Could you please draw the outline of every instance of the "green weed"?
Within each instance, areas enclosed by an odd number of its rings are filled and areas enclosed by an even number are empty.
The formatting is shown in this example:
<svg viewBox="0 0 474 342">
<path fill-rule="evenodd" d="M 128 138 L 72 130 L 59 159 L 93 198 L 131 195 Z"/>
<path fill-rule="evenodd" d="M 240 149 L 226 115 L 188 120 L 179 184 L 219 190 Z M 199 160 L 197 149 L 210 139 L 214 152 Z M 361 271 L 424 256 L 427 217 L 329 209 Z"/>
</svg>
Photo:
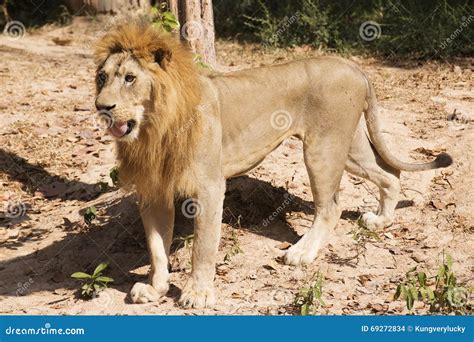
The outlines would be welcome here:
<svg viewBox="0 0 474 342">
<path fill-rule="evenodd" d="M 108 267 L 108 262 L 99 264 L 91 275 L 83 272 L 75 272 L 70 276 L 75 279 L 80 280 L 82 284 L 79 289 L 82 296 L 87 297 L 91 297 L 98 294 L 98 293 L 106 288 L 107 288 L 108 283 L 114 282 L 113 278 L 102 275 L 104 270 Z"/>
<path fill-rule="evenodd" d="M 405 278 L 398 286 L 394 295 L 394 300 L 404 299 L 408 310 L 412 312 L 415 302 L 420 301 L 429 305 L 429 311 L 433 313 L 441 313 L 445 314 L 450 313 L 465 314 L 472 310 L 472 306 L 469 302 L 469 295 L 474 292 L 474 287 L 458 283 L 457 278 L 453 271 L 453 260 L 451 256 L 443 253 L 443 261 L 438 270 L 436 276 L 428 276 L 425 272 L 419 271 L 417 266 L 413 267 L 406 273 Z"/>
<path fill-rule="evenodd" d="M 294 300 L 294 305 L 299 311 L 300 315 L 312 315 L 316 313 L 319 308 L 325 306 L 325 304 L 322 298 L 323 292 L 323 282 L 324 276 L 318 271 L 313 277 L 308 287 L 300 289 Z"/>
</svg>

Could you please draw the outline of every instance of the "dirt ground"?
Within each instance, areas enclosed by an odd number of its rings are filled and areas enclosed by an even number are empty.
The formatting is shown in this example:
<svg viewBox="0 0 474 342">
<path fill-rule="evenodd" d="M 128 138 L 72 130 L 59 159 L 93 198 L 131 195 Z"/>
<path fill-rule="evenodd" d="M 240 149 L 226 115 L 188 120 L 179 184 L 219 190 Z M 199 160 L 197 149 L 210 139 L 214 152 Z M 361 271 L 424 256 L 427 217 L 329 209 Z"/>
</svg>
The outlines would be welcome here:
<svg viewBox="0 0 474 342">
<path fill-rule="evenodd" d="M 402 195 L 394 224 L 363 244 L 353 239 L 360 228 L 356 220 L 362 213 L 376 209 L 379 195 L 372 184 L 346 173 L 341 184 L 341 200 L 344 211 L 327 247 L 322 249 L 316 261 L 309 266 L 295 267 L 282 264 L 280 258 L 289 244 L 295 243 L 310 225 L 313 215 L 310 190 L 302 156 L 302 145 L 296 140 L 288 140 L 268 157 L 263 164 L 246 176 L 228 181 L 220 248 L 215 283 L 218 305 L 204 310 L 183 310 L 176 303 L 190 270 L 192 224 L 179 211 L 172 256 L 171 288 L 166 297 L 155 303 L 137 305 L 129 303 L 127 293 L 136 281 L 144 281 L 149 270 L 148 255 L 134 195 L 115 188 L 103 192 L 97 183 L 105 182 L 112 186 L 109 171 L 114 165 L 113 143 L 96 119 L 94 107 L 94 69 L 91 46 L 107 24 L 81 17 L 68 27 L 44 27 L 17 39 L 0 36 L 0 110 L 1 116 L 0 139 L 0 314 L 232 314 L 294 314 L 293 300 L 299 289 L 305 288 L 318 270 L 324 275 L 323 294 L 324 306 L 318 309 L 318 314 L 407 314 L 405 302 L 392 300 L 395 289 L 407 270 L 416 265 L 434 275 L 445 251 L 452 255 L 459 282 L 473 283 L 474 259 L 474 138 L 472 121 L 474 117 L 474 60 L 466 58 L 448 62 L 392 61 L 351 56 L 367 71 L 375 85 L 380 104 L 385 136 L 400 159 L 421 161 L 445 150 L 454 158 L 454 165 L 448 169 L 402 175 Z M 266 52 L 255 46 L 220 41 L 217 45 L 220 64 L 234 69 L 275 63 L 322 53 L 304 47 Z M 91 272 L 99 262 L 110 262 L 107 274 L 116 280 L 110 287 L 92 300 L 83 300 L 75 293 L 79 283 L 69 276 L 76 271 Z M 97 218 L 88 226 L 82 215 L 90 206 L 97 207 Z M 267 225 L 263 221 L 276 211 L 281 213 Z M 427 313 L 427 307 L 417 304 L 414 313 Z"/>
</svg>

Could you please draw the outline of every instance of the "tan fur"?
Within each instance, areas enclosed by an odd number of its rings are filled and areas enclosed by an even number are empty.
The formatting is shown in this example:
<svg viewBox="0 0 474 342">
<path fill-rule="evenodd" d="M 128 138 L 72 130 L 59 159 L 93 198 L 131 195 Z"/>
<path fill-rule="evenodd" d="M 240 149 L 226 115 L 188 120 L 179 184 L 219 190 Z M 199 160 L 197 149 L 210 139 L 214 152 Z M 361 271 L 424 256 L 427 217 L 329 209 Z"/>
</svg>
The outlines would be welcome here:
<svg viewBox="0 0 474 342">
<path fill-rule="evenodd" d="M 140 211 L 150 252 L 151 268 L 149 283 L 136 283 L 129 294 L 134 304 L 156 301 L 167 292 L 169 285 L 168 259 L 172 238 L 175 210 L 172 202 L 175 196 L 185 194 L 191 195 L 196 206 L 192 262 L 192 271 L 179 300 L 184 307 L 210 307 L 215 301 L 213 285 L 221 228 L 226 179 L 245 173 L 255 167 L 288 137 L 295 136 L 303 141 L 304 161 L 308 172 L 315 208 L 313 224 L 300 240 L 285 252 L 284 263 L 298 265 L 312 262 L 340 217 L 339 191 L 341 178 L 345 170 L 371 181 L 380 188 L 380 203 L 377 213 L 365 213 L 362 218 L 368 228 L 381 229 L 392 224 L 400 190 L 400 170 L 415 171 L 448 166 L 452 161 L 448 155 L 441 155 L 431 163 L 413 164 L 399 161 L 385 144 L 378 124 L 376 100 L 373 88 L 365 75 L 354 63 L 338 58 L 326 57 L 305 59 L 278 65 L 244 70 L 224 75 L 198 75 L 193 66 L 190 51 L 171 38 L 143 25 L 129 24 L 114 30 L 99 42 L 96 54 L 99 72 L 108 74 L 109 78 L 99 87 L 96 102 L 97 108 L 111 108 L 113 118 L 119 123 L 137 121 L 137 127 L 118 137 L 117 142 L 121 176 L 124 182 L 135 185 L 140 196 Z M 127 83 L 126 73 L 137 75 L 135 82 Z M 154 52 L 161 49 L 164 53 L 154 57 Z M 143 115 L 135 113 L 137 108 L 143 108 Z"/>
<path fill-rule="evenodd" d="M 154 76 L 154 96 L 153 103 L 156 114 L 147 118 L 148 123 L 141 132 L 140 138 L 134 144 L 118 142 L 117 147 L 120 183 L 126 186 L 135 186 L 143 205 L 154 200 L 158 194 L 171 204 L 176 195 L 187 195 L 193 193 L 194 185 L 194 174 L 190 168 L 194 150 L 201 133 L 200 124 L 200 117 L 194 113 L 200 98 L 200 91 L 195 68 L 190 50 L 181 44 L 175 37 L 158 31 L 144 24 L 133 23 L 115 28 L 97 43 L 95 53 L 95 61 L 99 69 L 110 55 L 125 51 L 131 53 L 138 61 L 142 67 L 150 71 Z M 171 60 L 166 63 L 166 72 L 153 62 L 153 51 L 163 49 L 172 53 Z M 192 128 L 186 130 L 185 134 L 176 135 L 182 128 L 191 124 Z"/>
</svg>

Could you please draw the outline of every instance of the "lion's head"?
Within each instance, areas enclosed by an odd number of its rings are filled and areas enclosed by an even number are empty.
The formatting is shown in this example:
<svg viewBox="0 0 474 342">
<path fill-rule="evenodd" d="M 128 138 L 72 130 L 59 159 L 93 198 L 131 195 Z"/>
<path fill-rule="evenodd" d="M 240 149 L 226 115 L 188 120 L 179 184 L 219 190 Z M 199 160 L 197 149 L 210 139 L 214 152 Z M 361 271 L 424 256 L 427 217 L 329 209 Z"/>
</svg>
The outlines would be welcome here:
<svg viewBox="0 0 474 342">
<path fill-rule="evenodd" d="M 153 76 L 147 69 L 142 67 L 134 56 L 129 52 L 121 52 L 110 55 L 99 69 L 96 76 L 97 95 L 95 104 L 100 116 L 105 116 L 105 120 L 108 124 L 109 133 L 114 137 L 123 141 L 131 141 L 138 138 L 141 127 L 145 122 L 144 117 L 145 110 L 148 114 L 153 111 Z"/>
<path fill-rule="evenodd" d="M 119 174 L 121 182 L 125 185 L 135 185 L 138 193 L 144 202 L 152 201 L 155 196 L 162 196 L 168 201 L 172 201 L 177 193 L 190 193 L 191 183 L 187 170 L 200 130 L 200 121 L 195 112 L 200 99 L 198 76 L 190 50 L 174 37 L 143 23 L 131 22 L 112 29 L 96 44 L 95 61 L 97 66 L 96 79 L 97 94 L 96 107 L 102 115 L 106 114 L 110 119 L 109 133 L 116 138 L 118 157 L 120 164 Z M 184 127 L 189 127 L 186 132 L 182 132 Z"/>
</svg>

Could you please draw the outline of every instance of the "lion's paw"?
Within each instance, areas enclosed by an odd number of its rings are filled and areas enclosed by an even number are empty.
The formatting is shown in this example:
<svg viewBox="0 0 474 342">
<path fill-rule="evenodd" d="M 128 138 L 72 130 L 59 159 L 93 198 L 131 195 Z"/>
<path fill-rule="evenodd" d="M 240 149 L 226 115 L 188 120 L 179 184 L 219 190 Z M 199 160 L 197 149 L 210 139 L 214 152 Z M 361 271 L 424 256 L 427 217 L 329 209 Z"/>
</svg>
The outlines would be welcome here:
<svg viewBox="0 0 474 342">
<path fill-rule="evenodd" d="M 209 307 L 215 304 L 216 300 L 215 299 L 214 291 L 212 287 L 208 288 L 196 289 L 192 286 L 186 286 L 181 295 L 179 302 L 180 305 L 185 308 L 202 308 Z"/>
<path fill-rule="evenodd" d="M 383 216 L 377 215 L 372 212 L 368 212 L 362 215 L 362 221 L 368 229 L 373 230 L 375 230 L 382 229 L 391 225 L 393 222 L 389 219 Z"/>
<path fill-rule="evenodd" d="M 166 282 L 163 285 L 154 287 L 151 285 L 137 282 L 132 288 L 130 292 L 130 296 L 134 304 L 135 303 L 144 303 L 153 302 L 159 300 L 168 290 L 169 286 Z"/>
<path fill-rule="evenodd" d="M 290 265 L 294 265 L 309 264 L 314 261 L 316 257 L 318 252 L 318 248 L 309 248 L 305 245 L 301 245 L 297 244 L 289 248 L 285 255 L 283 259 L 285 264 Z"/>
</svg>

